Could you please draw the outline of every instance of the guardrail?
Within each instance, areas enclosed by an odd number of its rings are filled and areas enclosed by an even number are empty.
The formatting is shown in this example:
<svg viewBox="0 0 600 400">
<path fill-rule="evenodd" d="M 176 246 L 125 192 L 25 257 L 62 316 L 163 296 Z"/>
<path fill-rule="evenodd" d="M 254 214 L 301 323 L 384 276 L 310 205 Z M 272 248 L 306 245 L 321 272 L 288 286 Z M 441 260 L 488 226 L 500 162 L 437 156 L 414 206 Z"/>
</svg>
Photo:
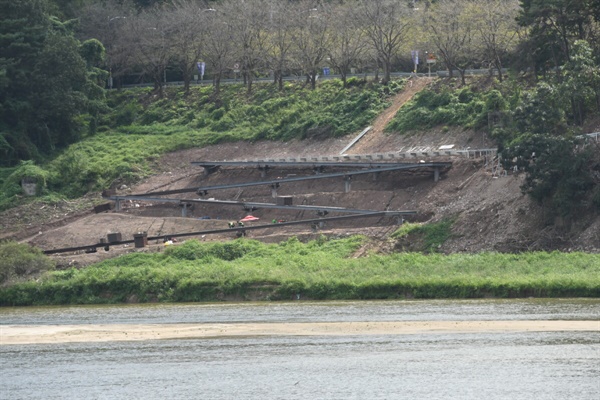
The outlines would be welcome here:
<svg viewBox="0 0 600 400">
<path fill-rule="evenodd" d="M 155 83 L 150 82 L 146 83 L 130 84 L 121 85 L 120 88 L 153 87 Z M 490 69 L 471 69 L 466 72 L 467 75 L 481 75 L 490 74 Z M 285 81 L 304 81 L 307 75 L 293 75 L 281 78 Z M 367 72 L 369 73 L 351 74 L 346 75 L 347 78 L 355 77 L 360 78 L 373 77 L 377 74 L 373 72 Z M 416 75 L 411 72 L 393 72 L 389 75 L 393 77 L 401 77 L 406 78 Z M 239 77 L 234 79 L 221 79 L 220 84 L 229 84 L 244 83 Z M 270 83 L 274 81 L 272 77 L 253 78 L 253 83 Z M 201 80 L 197 81 L 191 80 L 190 85 L 213 85 L 213 80 Z M 342 77 L 338 74 L 332 74 L 328 75 L 318 75 L 319 80 L 337 79 Z M 161 83 L 165 86 L 183 86 L 185 81 L 170 81 Z M 440 77 L 445 77 L 449 76 L 448 71 L 431 72 Z M 417 77 L 427 77 L 429 73 L 416 73 Z M 454 71 L 455 76 L 459 76 L 459 71 Z M 507 72 L 504 68 L 502 72 Z M 113 90 L 118 88 L 113 86 Z M 496 74 L 498 70 L 494 70 Z"/>
</svg>

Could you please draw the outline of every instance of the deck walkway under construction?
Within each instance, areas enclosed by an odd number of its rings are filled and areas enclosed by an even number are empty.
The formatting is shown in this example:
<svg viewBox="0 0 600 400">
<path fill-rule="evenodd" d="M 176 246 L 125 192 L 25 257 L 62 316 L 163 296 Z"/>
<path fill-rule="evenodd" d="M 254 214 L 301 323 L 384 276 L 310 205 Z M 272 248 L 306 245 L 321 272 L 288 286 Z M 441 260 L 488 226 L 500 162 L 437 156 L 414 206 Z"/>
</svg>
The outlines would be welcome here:
<svg viewBox="0 0 600 400">
<path fill-rule="evenodd" d="M 432 170 L 436 182 L 439 178 L 439 174 L 450 168 L 453 163 L 447 162 L 436 162 L 434 163 L 414 163 L 410 164 L 394 163 L 381 163 L 377 165 L 362 163 L 352 163 L 354 167 L 361 167 L 366 169 L 333 173 L 320 173 L 313 175 L 307 176 L 276 179 L 272 180 L 258 181 L 190 188 L 176 189 L 172 190 L 149 192 L 141 194 L 129 195 L 138 197 L 147 196 L 158 196 L 178 194 L 195 192 L 202 195 L 207 195 L 209 191 L 254 186 L 262 186 L 266 185 L 270 186 L 275 190 L 283 183 L 333 178 L 340 177 L 346 179 L 346 191 L 349 191 L 349 181 L 353 175 L 377 173 L 392 171 L 411 170 L 423 170 L 428 171 Z M 242 162 L 211 162 L 201 166 L 214 167 L 220 165 L 249 166 L 255 166 L 256 164 L 252 162 L 248 163 Z M 309 167 L 314 165 L 305 163 L 300 165 Z M 286 166 L 298 166 L 298 164 L 289 164 L 285 163 Z M 341 165 L 334 163 L 336 167 Z"/>
</svg>

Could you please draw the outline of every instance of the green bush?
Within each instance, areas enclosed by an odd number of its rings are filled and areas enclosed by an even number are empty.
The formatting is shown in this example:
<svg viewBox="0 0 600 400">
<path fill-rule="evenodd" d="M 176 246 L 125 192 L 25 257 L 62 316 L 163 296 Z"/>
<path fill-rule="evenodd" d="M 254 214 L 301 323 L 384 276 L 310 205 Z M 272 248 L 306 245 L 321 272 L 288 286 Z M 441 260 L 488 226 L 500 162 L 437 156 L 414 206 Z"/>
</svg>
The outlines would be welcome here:
<svg viewBox="0 0 600 400">
<path fill-rule="evenodd" d="M 411 240 L 416 240 L 418 237 L 422 243 L 422 251 L 426 253 L 432 253 L 437 252 L 440 247 L 450 238 L 452 234 L 451 230 L 455 220 L 454 218 L 447 218 L 438 222 L 425 224 L 405 223 L 392 234 L 390 237 L 400 239 L 410 235 Z"/>
<path fill-rule="evenodd" d="M 135 102 L 131 102 L 126 104 L 125 104 L 114 112 L 114 116 L 110 118 L 111 121 L 107 124 L 114 127 L 118 126 L 129 125 L 133 124 L 136 120 L 141 111 L 141 107 Z"/>
<path fill-rule="evenodd" d="M 16 242 L 10 241 L 5 243 L 0 242 L 0 284 L 19 279 L 42 272 L 50 270 L 54 268 L 53 262 L 38 249 L 26 244 L 20 244 Z"/>
</svg>

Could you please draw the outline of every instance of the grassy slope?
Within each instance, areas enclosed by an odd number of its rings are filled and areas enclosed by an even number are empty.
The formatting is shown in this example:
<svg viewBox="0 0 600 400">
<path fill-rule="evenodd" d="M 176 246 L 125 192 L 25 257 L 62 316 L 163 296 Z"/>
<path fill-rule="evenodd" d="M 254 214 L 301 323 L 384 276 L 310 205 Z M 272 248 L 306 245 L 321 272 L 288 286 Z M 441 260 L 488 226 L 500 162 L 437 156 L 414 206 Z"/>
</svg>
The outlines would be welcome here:
<svg viewBox="0 0 600 400">
<path fill-rule="evenodd" d="M 75 198 L 88 192 L 107 188 L 116 181 L 130 183 L 149 173 L 150 163 L 162 154 L 180 149 L 204 146 L 221 142 L 243 140 L 254 141 L 263 139 L 274 140 L 304 139 L 311 136 L 334 137 L 358 131 L 368 124 L 387 106 L 389 97 L 403 88 L 404 81 L 395 81 L 385 85 L 352 79 L 348 89 L 343 89 L 339 80 L 324 81 L 314 92 L 297 84 L 286 84 L 284 92 L 278 92 L 272 84 L 256 85 L 253 95 L 246 95 L 242 85 L 224 85 L 218 100 L 212 94 L 212 87 L 194 87 L 187 97 L 181 88 L 169 88 L 165 99 L 158 99 L 147 89 L 116 91 L 109 94 L 109 112 L 99 118 L 97 133 L 71 146 L 41 166 L 37 176 L 42 176 L 48 182 L 43 194 L 61 197 Z M 21 195 L 20 180 L 23 171 L 16 170 L 0 170 L 0 210 L 9 208 L 25 200 Z"/>
</svg>

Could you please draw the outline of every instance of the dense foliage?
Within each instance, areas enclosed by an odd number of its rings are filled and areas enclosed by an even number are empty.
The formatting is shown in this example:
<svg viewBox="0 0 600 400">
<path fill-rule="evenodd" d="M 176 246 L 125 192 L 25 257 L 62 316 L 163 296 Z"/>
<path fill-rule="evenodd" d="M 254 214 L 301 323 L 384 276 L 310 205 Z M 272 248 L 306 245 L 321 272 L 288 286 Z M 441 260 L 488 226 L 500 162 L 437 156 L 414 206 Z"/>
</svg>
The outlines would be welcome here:
<svg viewBox="0 0 600 400">
<path fill-rule="evenodd" d="M 105 72 L 95 68 L 103 56 L 104 49 L 98 41 L 81 44 L 73 35 L 74 21 L 61 22 L 50 14 L 49 4 L 44 0 L 27 0 L 17 1 L 1 0 L 0 5 L 0 110 L 0 166 L 13 166 L 21 160 L 40 160 L 43 155 L 51 154 L 53 149 L 63 147 L 80 139 L 83 134 L 81 117 L 93 115 L 103 107 L 104 94 L 102 88 Z"/>
<path fill-rule="evenodd" d="M 207 244 L 191 240 L 160 253 L 135 253 L 79 270 L 74 268 L 50 273 L 38 282 L 23 283 L 0 289 L 0 305 L 63 304 L 84 304 L 124 302 L 133 299 L 143 302 L 152 301 L 179 302 L 217 300 L 233 296 L 242 300 L 250 296 L 273 300 L 294 298 L 327 299 L 453 298 L 547 296 L 600 297 L 600 256 L 580 253 L 527 253 L 519 255 L 488 253 L 474 255 L 458 254 L 446 256 L 436 254 L 400 253 L 385 256 L 375 255 L 359 259 L 349 257 L 365 238 L 353 237 L 341 240 L 320 239 L 305 244 L 293 239 L 274 245 L 241 239 L 225 243 Z"/>
<path fill-rule="evenodd" d="M 42 253 L 40 249 L 24 244 L 20 244 L 12 241 L 8 242 L 0 243 L 0 284 L 4 284 L 9 282 L 13 282 L 39 274 L 54 268 L 54 263 Z"/>
</svg>

